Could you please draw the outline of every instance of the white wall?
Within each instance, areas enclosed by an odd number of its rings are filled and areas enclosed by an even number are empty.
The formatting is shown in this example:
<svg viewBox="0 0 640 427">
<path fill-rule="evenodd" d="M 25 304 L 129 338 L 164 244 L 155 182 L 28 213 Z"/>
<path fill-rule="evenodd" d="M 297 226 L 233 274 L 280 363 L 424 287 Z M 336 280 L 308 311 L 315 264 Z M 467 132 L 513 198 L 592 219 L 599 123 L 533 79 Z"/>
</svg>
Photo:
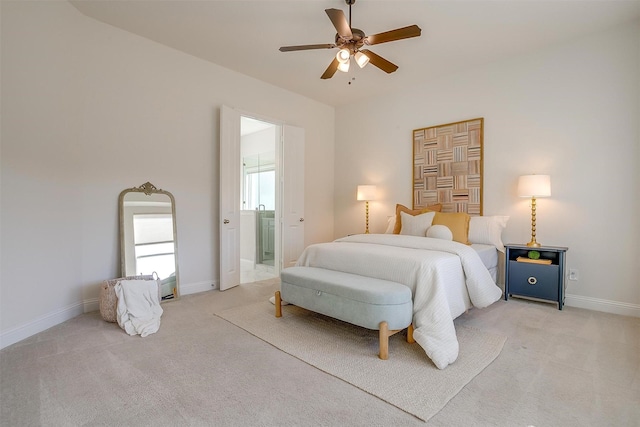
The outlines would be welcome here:
<svg viewBox="0 0 640 427">
<path fill-rule="evenodd" d="M 357 184 L 378 184 L 380 200 L 371 203 L 370 218 L 372 232 L 383 232 L 387 215 L 393 215 L 395 203 L 412 205 L 412 130 L 425 127 L 484 116 L 484 215 L 504 214 L 512 217 L 504 234 L 505 242 L 524 243 L 530 239 L 530 201 L 517 198 L 515 192 L 517 177 L 523 174 L 551 174 L 552 198 L 538 199 L 537 240 L 543 244 L 569 247 L 567 267 L 579 270 L 579 282 L 568 281 L 566 304 L 626 314 L 640 315 L 640 222 L 637 217 L 640 202 L 640 22 L 630 25 L 477 68 L 429 82 L 405 92 L 336 109 L 336 186 L 335 237 L 362 231 L 364 220 L 364 205 L 354 199 Z M 425 67 L 438 66 L 425 61 Z"/>
<path fill-rule="evenodd" d="M 306 244 L 333 238 L 333 200 L 334 108 L 325 105 L 247 77 L 85 17 L 66 2 L 1 2 L 2 99 L 1 192 L 1 248 L 0 335 L 2 347 L 97 306 L 100 281 L 119 276 L 119 257 L 117 197 L 121 190 L 149 181 L 175 195 L 182 294 L 209 288 L 218 281 L 218 177 L 219 109 L 222 104 L 306 129 L 306 193 L 315 195 L 306 199 Z"/>
</svg>

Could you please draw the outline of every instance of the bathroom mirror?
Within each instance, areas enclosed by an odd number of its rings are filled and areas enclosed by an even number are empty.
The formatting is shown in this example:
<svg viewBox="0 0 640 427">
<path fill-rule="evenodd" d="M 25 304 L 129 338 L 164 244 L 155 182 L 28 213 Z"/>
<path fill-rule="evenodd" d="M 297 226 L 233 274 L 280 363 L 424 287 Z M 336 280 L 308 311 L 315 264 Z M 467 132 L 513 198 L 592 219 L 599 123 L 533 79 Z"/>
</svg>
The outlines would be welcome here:
<svg viewBox="0 0 640 427">
<path fill-rule="evenodd" d="M 122 276 L 148 275 L 155 274 L 160 282 L 160 295 L 163 302 L 177 299 L 179 295 L 179 287 L 177 237 L 175 214 L 175 201 L 173 196 L 170 192 L 158 189 L 152 183 L 148 182 L 138 187 L 130 188 L 122 191 L 119 196 L 119 208 L 121 259 L 121 270 Z"/>
</svg>

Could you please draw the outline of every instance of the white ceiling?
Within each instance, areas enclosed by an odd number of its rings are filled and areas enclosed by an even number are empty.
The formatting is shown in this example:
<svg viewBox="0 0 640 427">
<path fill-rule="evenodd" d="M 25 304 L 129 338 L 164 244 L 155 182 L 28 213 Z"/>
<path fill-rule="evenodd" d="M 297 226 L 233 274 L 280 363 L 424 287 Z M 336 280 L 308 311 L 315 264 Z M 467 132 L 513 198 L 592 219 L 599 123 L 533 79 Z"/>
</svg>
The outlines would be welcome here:
<svg viewBox="0 0 640 427">
<path fill-rule="evenodd" d="M 328 8 L 343 9 L 348 18 L 348 7 L 344 0 L 226 0 L 71 0 L 72 4 L 85 15 L 260 80 L 330 105 L 342 105 L 387 92 L 408 88 L 425 80 L 558 43 L 640 18 L 640 1 L 606 0 L 594 1 L 574 0 L 534 1 L 514 0 L 358 0 L 352 7 L 352 26 L 361 29 L 368 35 L 416 24 L 423 30 L 420 37 L 371 46 L 371 50 L 399 66 L 398 72 L 387 74 L 370 64 L 361 70 L 353 62 L 349 73 L 337 72 L 331 80 L 319 79 L 334 57 L 336 50 L 312 50 L 280 53 L 279 46 L 334 43 L 335 30 L 324 10 Z"/>
</svg>

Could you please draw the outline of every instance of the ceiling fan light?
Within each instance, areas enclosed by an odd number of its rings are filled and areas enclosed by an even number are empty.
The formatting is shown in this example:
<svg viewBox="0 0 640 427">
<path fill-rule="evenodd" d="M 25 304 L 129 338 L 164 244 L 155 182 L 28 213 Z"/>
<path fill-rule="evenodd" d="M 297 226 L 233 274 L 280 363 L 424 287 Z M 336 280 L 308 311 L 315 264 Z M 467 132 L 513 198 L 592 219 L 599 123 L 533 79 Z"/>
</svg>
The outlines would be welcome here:
<svg viewBox="0 0 640 427">
<path fill-rule="evenodd" d="M 347 49 L 343 48 L 338 51 L 336 55 L 336 59 L 342 64 L 346 63 L 349 61 L 350 57 L 350 51 Z"/>
<path fill-rule="evenodd" d="M 360 68 L 362 68 L 365 66 L 369 63 L 369 57 L 365 54 L 359 51 L 355 53 L 355 59 Z"/>
<path fill-rule="evenodd" d="M 338 70 L 344 72 L 348 72 L 350 63 L 347 59 L 347 62 L 342 62 L 338 64 Z"/>
</svg>

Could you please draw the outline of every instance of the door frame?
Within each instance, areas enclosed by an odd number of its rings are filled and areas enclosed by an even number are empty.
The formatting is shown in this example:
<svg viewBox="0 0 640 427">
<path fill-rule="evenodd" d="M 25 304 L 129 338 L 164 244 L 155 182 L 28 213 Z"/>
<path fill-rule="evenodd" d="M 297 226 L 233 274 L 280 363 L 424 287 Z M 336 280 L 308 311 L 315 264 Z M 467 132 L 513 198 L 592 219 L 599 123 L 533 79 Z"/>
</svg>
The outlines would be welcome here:
<svg viewBox="0 0 640 427">
<path fill-rule="evenodd" d="M 304 128 L 287 125 L 280 121 L 222 105 L 220 112 L 220 156 L 219 163 L 220 171 L 219 192 L 220 216 L 219 220 L 220 244 L 219 260 L 220 270 L 220 290 L 225 290 L 240 284 L 240 234 L 239 229 L 240 221 L 241 167 L 241 144 L 240 129 L 242 116 L 276 125 L 280 129 L 278 141 L 276 141 L 276 220 L 276 251 L 274 263 L 275 271 L 279 275 L 282 268 L 288 267 L 294 263 L 304 248 L 304 195 L 304 177 L 305 163 L 304 159 L 305 133 Z M 285 148 L 291 144 L 301 144 L 295 151 Z M 234 161 L 225 161 L 225 155 L 233 157 Z M 285 191 L 291 194 L 286 201 Z M 233 188 L 231 194 L 228 188 Z M 287 157 L 292 160 L 286 162 Z M 232 219 L 227 218 L 232 215 Z"/>
</svg>

